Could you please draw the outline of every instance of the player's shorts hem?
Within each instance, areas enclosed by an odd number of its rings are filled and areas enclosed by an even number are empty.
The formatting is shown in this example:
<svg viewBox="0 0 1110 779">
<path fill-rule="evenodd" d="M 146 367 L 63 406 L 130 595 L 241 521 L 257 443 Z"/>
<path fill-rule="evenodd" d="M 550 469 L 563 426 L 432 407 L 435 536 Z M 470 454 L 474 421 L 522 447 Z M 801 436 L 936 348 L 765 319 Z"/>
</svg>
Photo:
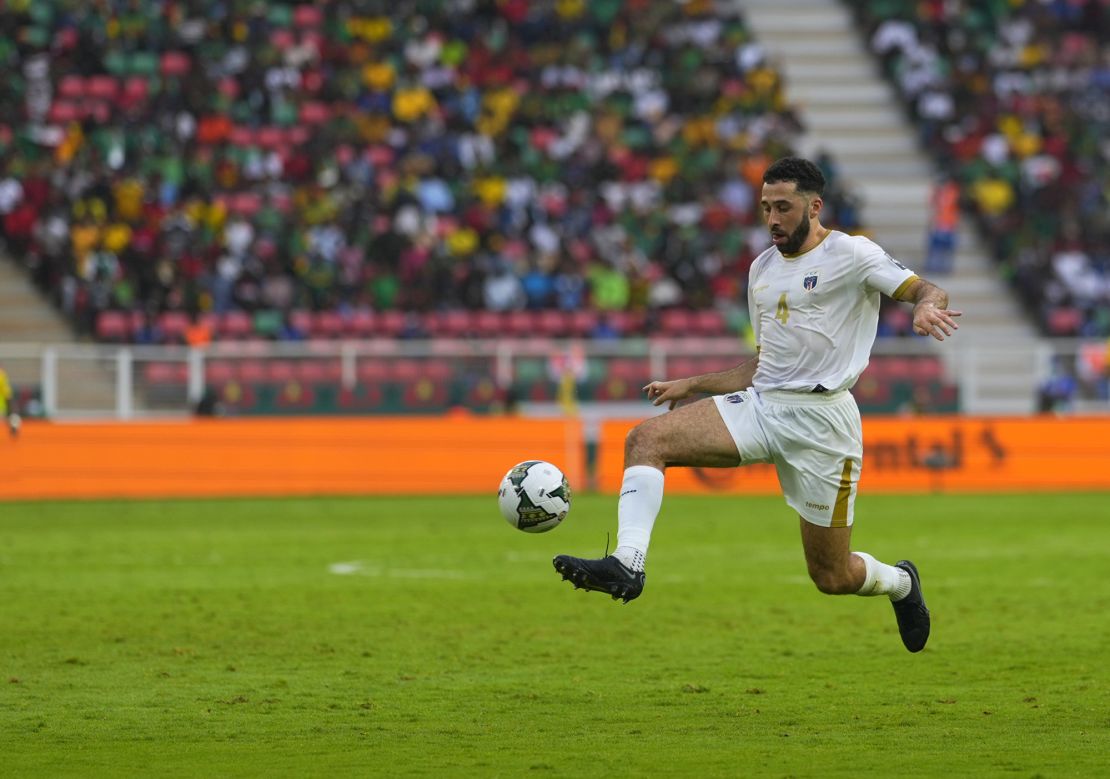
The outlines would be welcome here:
<svg viewBox="0 0 1110 779">
<path fill-rule="evenodd" d="M 799 507 L 796 503 L 787 498 L 786 503 L 792 509 L 805 521 L 809 524 L 821 527 L 829 528 L 834 527 L 834 522 L 831 515 L 823 516 L 816 516 L 803 507 Z M 851 512 L 850 512 L 843 523 L 835 523 L 835 527 L 851 527 L 854 522 L 854 518 Z"/>
</svg>

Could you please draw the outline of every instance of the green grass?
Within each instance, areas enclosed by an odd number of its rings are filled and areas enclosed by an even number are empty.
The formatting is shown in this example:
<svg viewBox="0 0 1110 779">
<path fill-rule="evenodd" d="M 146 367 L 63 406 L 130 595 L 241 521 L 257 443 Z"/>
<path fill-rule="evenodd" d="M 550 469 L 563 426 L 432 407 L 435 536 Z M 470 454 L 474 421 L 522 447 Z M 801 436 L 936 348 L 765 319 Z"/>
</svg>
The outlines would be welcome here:
<svg viewBox="0 0 1110 779">
<path fill-rule="evenodd" d="M 645 595 L 629 606 L 569 588 L 549 566 L 556 552 L 600 554 L 613 523 L 614 499 L 581 495 L 564 527 L 538 537 L 513 531 L 497 516 L 493 498 L 2 504 L 0 513 L 0 760 L 10 776 L 111 775 L 203 776 L 272 775 L 584 777 L 591 776 L 1096 776 L 1110 771 L 1110 524 L 1105 493 L 1088 495 L 859 498 L 855 545 L 891 563 L 904 555 L 918 562 L 934 619 L 933 639 L 920 656 L 903 651 L 887 600 L 820 596 L 805 577 L 796 519 L 778 499 L 668 497 L 656 530 Z"/>
</svg>

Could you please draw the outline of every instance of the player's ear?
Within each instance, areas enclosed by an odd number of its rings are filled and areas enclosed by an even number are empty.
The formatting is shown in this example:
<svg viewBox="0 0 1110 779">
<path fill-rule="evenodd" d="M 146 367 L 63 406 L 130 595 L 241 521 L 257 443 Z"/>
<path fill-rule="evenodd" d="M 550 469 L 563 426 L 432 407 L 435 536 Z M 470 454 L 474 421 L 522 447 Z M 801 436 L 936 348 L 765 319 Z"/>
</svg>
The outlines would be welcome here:
<svg viewBox="0 0 1110 779">
<path fill-rule="evenodd" d="M 815 196 L 810 202 L 810 218 L 816 218 L 819 214 L 823 205 L 823 199 L 819 196 Z"/>
</svg>

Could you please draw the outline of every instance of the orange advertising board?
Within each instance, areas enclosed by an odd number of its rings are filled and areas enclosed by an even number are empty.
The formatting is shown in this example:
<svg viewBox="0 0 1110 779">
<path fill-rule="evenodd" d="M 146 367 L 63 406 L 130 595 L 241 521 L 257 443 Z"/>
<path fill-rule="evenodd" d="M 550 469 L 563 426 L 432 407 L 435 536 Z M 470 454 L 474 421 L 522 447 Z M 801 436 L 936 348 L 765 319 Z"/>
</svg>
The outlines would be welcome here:
<svg viewBox="0 0 1110 779">
<path fill-rule="evenodd" d="M 0 500 L 48 498 L 332 495 L 385 494 L 493 494 L 504 471 L 523 458 L 546 459 L 562 468 L 575 489 L 588 486 L 582 421 L 479 417 L 317 418 L 236 419 L 101 423 L 28 422 L 18 440 L 0 437 Z M 1110 418 L 982 418 L 960 417 L 886 418 L 864 417 L 865 457 L 861 486 L 864 492 L 994 491 L 1110 489 Z M 780 490 L 772 465 L 726 469 L 669 469 L 667 492 L 697 493 L 776 494 Z M 594 483 L 601 492 L 617 493 L 621 482 L 624 437 L 635 420 L 602 423 Z"/>
<path fill-rule="evenodd" d="M 1110 489 L 1110 417 L 1073 418 L 1001 418 L 951 417 L 863 418 L 865 449 L 860 489 L 865 492 L 927 492 L 937 490 L 973 492 Z M 770 464 L 728 469 L 673 468 L 667 471 L 667 491 L 677 493 L 703 493 L 774 494 L 780 492 L 775 471 Z M 624 438 L 637 421 L 607 421 L 601 426 L 596 483 L 602 492 L 618 492 L 622 476 Z"/>
<path fill-rule="evenodd" d="M 368 494 L 494 494 L 505 471 L 523 459 L 545 459 L 561 467 L 572 485 L 585 485 L 583 432 L 579 421 L 449 416 L 436 418 L 333 418 L 188 420 L 153 422 L 79 423 L 29 422 L 18 439 L 0 438 L 0 499 L 115 497 L 262 496 Z"/>
</svg>

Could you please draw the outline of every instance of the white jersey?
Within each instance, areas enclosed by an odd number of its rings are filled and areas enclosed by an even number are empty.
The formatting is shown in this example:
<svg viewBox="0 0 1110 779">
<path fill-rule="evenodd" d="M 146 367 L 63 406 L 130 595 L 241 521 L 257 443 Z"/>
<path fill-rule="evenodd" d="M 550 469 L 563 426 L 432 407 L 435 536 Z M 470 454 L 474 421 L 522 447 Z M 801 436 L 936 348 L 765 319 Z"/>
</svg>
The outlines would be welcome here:
<svg viewBox="0 0 1110 779">
<path fill-rule="evenodd" d="M 755 258 L 749 275 L 748 306 L 760 360 L 752 383 L 755 391 L 782 390 L 810 392 L 819 385 L 830 391 L 850 389 L 867 365 L 876 334 L 881 298 L 880 293 L 896 298 L 918 277 L 869 239 L 833 230 L 813 249 L 796 255 L 784 255 L 774 245 Z"/>
</svg>

